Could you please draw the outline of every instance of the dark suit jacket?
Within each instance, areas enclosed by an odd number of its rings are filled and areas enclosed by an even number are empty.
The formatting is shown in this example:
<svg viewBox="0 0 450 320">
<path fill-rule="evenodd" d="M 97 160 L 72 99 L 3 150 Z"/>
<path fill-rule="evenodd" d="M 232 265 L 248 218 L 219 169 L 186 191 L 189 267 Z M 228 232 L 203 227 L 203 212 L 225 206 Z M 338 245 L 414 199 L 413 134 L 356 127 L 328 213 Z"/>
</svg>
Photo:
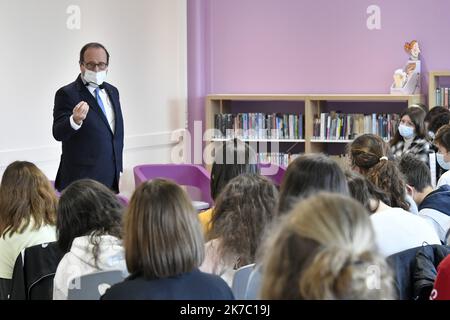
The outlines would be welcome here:
<svg viewBox="0 0 450 320">
<path fill-rule="evenodd" d="M 62 155 L 55 183 L 55 187 L 60 191 L 76 180 L 84 178 L 91 178 L 118 192 L 118 182 L 122 166 L 122 158 L 124 134 L 122 113 L 117 88 L 107 83 L 103 85 L 111 101 L 115 116 L 115 133 L 113 133 L 104 114 L 95 98 L 84 84 L 79 75 L 76 81 L 56 91 L 53 115 L 53 135 L 55 139 L 62 142 Z M 79 130 L 75 130 L 71 127 L 70 120 L 74 107 L 81 101 L 87 102 L 90 108 L 86 118 Z"/>
</svg>

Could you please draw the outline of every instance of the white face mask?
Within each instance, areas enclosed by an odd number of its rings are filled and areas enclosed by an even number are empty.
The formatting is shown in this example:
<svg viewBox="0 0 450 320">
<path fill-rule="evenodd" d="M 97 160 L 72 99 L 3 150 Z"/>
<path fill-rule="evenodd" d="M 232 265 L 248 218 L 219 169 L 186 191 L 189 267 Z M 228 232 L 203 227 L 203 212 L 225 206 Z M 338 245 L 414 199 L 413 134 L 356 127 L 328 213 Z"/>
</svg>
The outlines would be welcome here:
<svg viewBox="0 0 450 320">
<path fill-rule="evenodd" d="M 400 124 L 398 128 L 399 133 L 403 138 L 408 139 L 412 138 L 414 135 L 414 128 L 401 124 Z"/>
<path fill-rule="evenodd" d="M 450 168 L 450 163 L 445 161 L 444 158 L 443 154 L 439 153 L 436 153 L 436 159 L 440 167 L 441 167 L 446 170 L 449 170 Z"/>
<path fill-rule="evenodd" d="M 88 83 L 100 86 L 105 81 L 107 76 L 107 72 L 106 70 L 98 72 L 96 72 L 86 69 L 84 74 L 84 78 Z"/>
</svg>

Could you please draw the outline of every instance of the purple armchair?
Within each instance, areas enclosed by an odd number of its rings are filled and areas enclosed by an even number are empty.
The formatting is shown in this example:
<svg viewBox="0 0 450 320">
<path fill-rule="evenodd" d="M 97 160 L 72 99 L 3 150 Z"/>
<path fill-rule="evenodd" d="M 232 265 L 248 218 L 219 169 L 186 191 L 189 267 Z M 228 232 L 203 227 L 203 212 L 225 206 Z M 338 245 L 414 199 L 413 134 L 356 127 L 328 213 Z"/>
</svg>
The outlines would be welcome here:
<svg viewBox="0 0 450 320">
<path fill-rule="evenodd" d="M 280 186 L 281 184 L 286 171 L 286 168 L 278 166 L 278 165 L 266 163 L 259 163 L 258 165 L 260 169 L 262 175 L 270 179 L 274 182 L 275 185 Z"/>
<path fill-rule="evenodd" d="M 204 209 L 213 205 L 213 201 L 210 194 L 210 176 L 207 170 L 203 166 L 188 164 L 148 164 L 144 165 L 140 165 L 133 168 L 136 188 L 145 181 L 157 178 L 162 178 L 171 180 L 182 186 L 188 186 L 193 187 L 199 190 L 201 194 L 200 199 L 192 199 L 195 200 L 199 200 L 202 202 L 207 203 L 208 206 L 202 206 L 200 202 L 194 200 L 194 206 L 198 209 Z"/>
<path fill-rule="evenodd" d="M 116 194 L 116 196 L 120 203 L 125 207 L 127 207 L 129 203 L 129 199 L 125 196 L 120 194 Z"/>
</svg>

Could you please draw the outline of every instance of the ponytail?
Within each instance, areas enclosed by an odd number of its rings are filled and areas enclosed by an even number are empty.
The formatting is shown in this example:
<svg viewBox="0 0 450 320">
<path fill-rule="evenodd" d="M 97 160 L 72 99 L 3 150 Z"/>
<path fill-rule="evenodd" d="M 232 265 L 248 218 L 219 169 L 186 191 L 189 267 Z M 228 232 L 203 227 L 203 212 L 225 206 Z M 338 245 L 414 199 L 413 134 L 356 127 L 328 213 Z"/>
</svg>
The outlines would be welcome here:
<svg viewBox="0 0 450 320">
<path fill-rule="evenodd" d="M 410 204 L 406 201 L 405 184 L 402 175 L 394 162 L 389 159 L 390 152 L 388 144 L 378 136 L 371 134 L 365 134 L 356 138 L 349 146 L 349 152 L 352 160 L 352 164 L 360 168 L 364 176 L 376 186 L 385 192 L 390 200 L 389 206 L 399 207 L 408 210 Z M 420 108 L 411 108 L 415 110 Z M 420 109 L 419 111 L 424 111 Z"/>
<path fill-rule="evenodd" d="M 367 175 L 367 179 L 371 182 L 376 186 L 381 189 L 388 195 L 389 201 L 388 205 L 395 207 L 399 207 L 405 210 L 409 210 L 409 204 L 406 200 L 405 184 L 402 176 L 398 168 L 395 163 L 391 160 L 387 161 L 385 160 L 381 160 L 374 166 L 368 170 Z"/>
<path fill-rule="evenodd" d="M 280 217 L 280 221 L 275 229 L 271 231 L 272 236 L 268 238 L 263 263 L 263 272 L 261 290 L 261 299 L 391 299 L 393 295 L 393 287 L 392 274 L 384 258 L 378 252 L 375 240 L 375 233 L 368 213 L 361 204 L 348 197 L 330 193 L 320 193 L 299 202 L 290 212 Z"/>
<path fill-rule="evenodd" d="M 380 277 L 381 273 L 379 271 L 385 268 L 385 264 L 381 257 L 374 255 L 369 251 L 359 253 L 340 247 L 324 248 L 317 253 L 313 261 L 304 270 L 299 285 L 300 296 L 315 300 L 322 299 L 328 300 L 331 299 L 361 299 L 361 297 L 368 299 L 377 299 L 379 293 L 373 292 L 373 289 L 379 287 L 381 281 L 386 281 L 385 277 Z"/>
</svg>

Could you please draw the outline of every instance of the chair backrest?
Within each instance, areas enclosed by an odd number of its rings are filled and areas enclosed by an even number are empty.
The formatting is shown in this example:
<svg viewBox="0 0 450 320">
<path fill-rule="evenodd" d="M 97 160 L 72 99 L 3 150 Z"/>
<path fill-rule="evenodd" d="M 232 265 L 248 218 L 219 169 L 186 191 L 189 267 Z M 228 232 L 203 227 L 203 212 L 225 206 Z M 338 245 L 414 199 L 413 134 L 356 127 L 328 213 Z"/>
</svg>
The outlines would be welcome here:
<svg viewBox="0 0 450 320">
<path fill-rule="evenodd" d="M 129 203 L 129 199 L 126 196 L 119 194 L 116 195 L 117 198 L 124 207 L 127 207 Z"/>
<path fill-rule="evenodd" d="M 424 248 L 423 246 L 419 246 L 396 253 L 389 256 L 385 259 L 393 271 L 394 273 L 394 285 L 396 292 L 396 298 L 400 300 L 411 300 L 415 298 L 414 296 L 413 275 L 415 271 L 416 267 L 416 256 L 419 251 Z"/>
<path fill-rule="evenodd" d="M 55 182 L 54 180 L 50 180 L 50 182 L 55 191 L 56 194 L 58 198 L 59 198 L 61 194 L 55 187 Z"/>
<path fill-rule="evenodd" d="M 12 300 L 53 300 L 53 281 L 58 265 L 64 254 L 55 241 L 34 246 L 27 248 L 20 253 L 17 258 L 14 266 L 10 298 Z"/>
<path fill-rule="evenodd" d="M 286 168 L 274 164 L 266 163 L 259 163 L 258 166 L 261 172 L 261 175 L 265 176 L 273 181 L 275 185 L 280 186 L 281 184 L 286 171 Z"/>
<path fill-rule="evenodd" d="M 112 271 L 103 271 L 89 274 L 78 277 L 71 281 L 71 285 L 75 286 L 72 288 L 69 287 L 68 294 L 68 300 L 99 300 L 106 290 L 114 284 L 120 282 L 124 280 L 124 276 L 120 270 L 114 270 Z"/>
<path fill-rule="evenodd" d="M 260 266 L 255 266 L 257 267 L 254 267 L 249 277 L 247 287 L 244 298 L 246 300 L 259 300 L 260 298 L 260 294 L 262 275 Z"/>
<path fill-rule="evenodd" d="M 235 299 L 240 300 L 244 299 L 247 288 L 248 281 L 251 273 L 255 265 L 256 264 L 250 264 L 237 269 L 233 277 L 232 285 L 232 289 Z"/>
<path fill-rule="evenodd" d="M 202 166 L 190 164 L 146 164 L 137 166 L 133 169 L 135 181 L 135 186 L 137 187 L 145 181 L 160 178 L 169 179 L 182 186 L 189 186 L 197 188 L 201 194 L 201 199 L 193 199 L 208 203 L 210 207 L 214 204 L 210 193 L 210 176 L 207 170 Z"/>
</svg>

